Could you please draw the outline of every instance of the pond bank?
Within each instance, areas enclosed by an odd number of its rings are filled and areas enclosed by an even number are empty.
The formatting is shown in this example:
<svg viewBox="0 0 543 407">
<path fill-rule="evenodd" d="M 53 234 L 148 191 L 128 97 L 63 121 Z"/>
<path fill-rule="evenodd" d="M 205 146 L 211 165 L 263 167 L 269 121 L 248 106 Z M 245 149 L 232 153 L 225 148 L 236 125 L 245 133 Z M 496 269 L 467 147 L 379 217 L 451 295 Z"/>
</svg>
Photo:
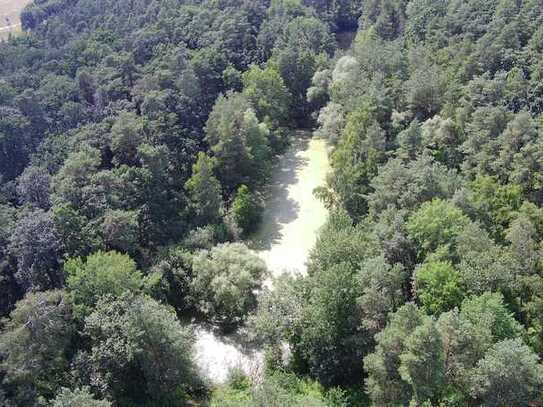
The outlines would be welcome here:
<svg viewBox="0 0 543 407">
<path fill-rule="evenodd" d="M 308 255 L 316 240 L 318 230 L 326 221 L 328 213 L 322 202 L 313 195 L 313 191 L 316 187 L 324 185 L 329 168 L 327 145 L 324 140 L 310 137 L 310 132 L 299 131 L 296 138 L 286 152 L 278 159 L 273 168 L 272 178 L 266 193 L 266 205 L 258 231 L 253 235 L 248 244 L 266 263 L 272 275 L 277 276 L 284 272 L 300 274 L 305 273 Z M 240 368 L 249 375 L 258 373 L 262 366 L 263 356 L 259 350 L 244 348 L 236 335 L 222 337 L 201 326 L 196 332 L 196 363 L 205 378 L 216 384 L 224 383 L 231 368 Z"/>
</svg>

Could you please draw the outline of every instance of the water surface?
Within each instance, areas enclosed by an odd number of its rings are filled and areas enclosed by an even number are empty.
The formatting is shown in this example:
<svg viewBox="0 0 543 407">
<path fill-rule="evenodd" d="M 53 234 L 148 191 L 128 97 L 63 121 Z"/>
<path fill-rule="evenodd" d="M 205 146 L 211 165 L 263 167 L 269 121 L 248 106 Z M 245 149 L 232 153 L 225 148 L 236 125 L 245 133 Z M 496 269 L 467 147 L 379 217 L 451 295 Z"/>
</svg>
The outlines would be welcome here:
<svg viewBox="0 0 543 407">
<path fill-rule="evenodd" d="M 274 166 L 272 179 L 266 194 L 266 206 L 259 229 L 248 243 L 266 263 L 272 275 L 276 276 L 284 272 L 305 274 L 308 255 L 316 240 L 317 232 L 326 220 L 328 213 L 322 202 L 315 198 L 313 191 L 316 187 L 324 185 L 326 175 L 329 169 L 327 146 L 324 140 L 308 137 L 308 133 L 298 131 L 298 136 L 285 154 L 278 159 Z M 222 337 L 201 326 L 196 332 L 196 362 L 204 377 L 216 384 L 224 383 L 231 368 L 239 368 L 249 375 L 258 374 L 262 366 L 263 356 L 261 351 L 244 348 L 241 339 L 235 335 L 228 337 Z"/>
</svg>

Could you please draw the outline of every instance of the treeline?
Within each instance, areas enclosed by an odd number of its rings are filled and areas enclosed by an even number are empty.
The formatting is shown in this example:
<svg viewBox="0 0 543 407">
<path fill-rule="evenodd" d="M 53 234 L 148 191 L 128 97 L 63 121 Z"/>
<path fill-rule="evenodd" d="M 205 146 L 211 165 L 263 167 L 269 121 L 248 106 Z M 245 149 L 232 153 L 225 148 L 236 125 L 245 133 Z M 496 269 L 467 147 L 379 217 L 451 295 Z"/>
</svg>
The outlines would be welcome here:
<svg viewBox="0 0 543 407">
<path fill-rule="evenodd" d="M 321 107 L 321 101 L 307 101 L 306 94 L 315 72 L 324 67 L 336 48 L 333 32 L 356 23 L 360 9 L 351 1 L 300 1 L 65 0 L 36 0 L 23 11 L 21 18 L 25 32 L 0 44 L 0 318 L 0 404 L 7 406 L 135 406 L 175 406 L 206 398 L 207 388 L 194 367 L 190 321 L 204 321 L 225 332 L 236 329 L 256 306 L 256 292 L 267 273 L 264 263 L 240 241 L 258 224 L 262 202 L 259 194 L 269 177 L 272 159 L 288 145 L 293 128 L 312 125 L 311 113 Z"/>
<path fill-rule="evenodd" d="M 333 212 L 310 257 L 308 277 L 276 282 L 281 289 L 264 295 L 252 323 L 268 348 L 274 368 L 312 377 L 326 386 L 339 386 L 348 392 L 365 391 L 372 406 L 534 406 L 543 403 L 543 366 L 540 359 L 543 349 L 542 303 L 543 293 L 542 223 L 543 115 L 541 86 L 543 39 L 543 9 L 539 1 L 404 1 L 382 0 L 363 2 L 358 34 L 349 52 L 316 73 L 308 96 L 323 95 L 329 100 L 318 116 L 318 135 L 328 138 L 334 147 L 331 157 L 333 169 L 326 186 L 316 191 Z M 282 341 L 289 344 L 293 355 L 286 365 L 279 356 Z"/>
</svg>

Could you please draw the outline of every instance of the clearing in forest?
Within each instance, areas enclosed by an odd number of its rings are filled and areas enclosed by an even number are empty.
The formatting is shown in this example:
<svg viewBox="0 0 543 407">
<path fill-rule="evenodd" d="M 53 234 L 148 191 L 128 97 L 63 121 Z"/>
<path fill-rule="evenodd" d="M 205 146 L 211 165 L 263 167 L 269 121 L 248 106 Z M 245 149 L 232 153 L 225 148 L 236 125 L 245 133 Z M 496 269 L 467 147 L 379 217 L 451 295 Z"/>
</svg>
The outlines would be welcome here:
<svg viewBox="0 0 543 407">
<path fill-rule="evenodd" d="M 32 0 L 0 0 L 0 39 L 7 38 L 10 33 L 18 32 L 21 29 L 20 14 L 22 10 Z"/>
</svg>

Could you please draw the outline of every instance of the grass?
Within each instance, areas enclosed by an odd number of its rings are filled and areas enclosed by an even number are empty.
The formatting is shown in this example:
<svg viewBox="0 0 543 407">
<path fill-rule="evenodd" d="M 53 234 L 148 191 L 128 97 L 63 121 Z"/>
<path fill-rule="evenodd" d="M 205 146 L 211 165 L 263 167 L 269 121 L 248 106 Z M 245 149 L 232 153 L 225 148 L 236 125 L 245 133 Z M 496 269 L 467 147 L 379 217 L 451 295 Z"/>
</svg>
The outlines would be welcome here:
<svg viewBox="0 0 543 407">
<path fill-rule="evenodd" d="M 19 18 L 21 10 L 32 0 L 0 0 L 0 39 L 4 39 L 8 37 L 11 32 L 13 34 L 21 31 L 20 18 Z"/>
</svg>

